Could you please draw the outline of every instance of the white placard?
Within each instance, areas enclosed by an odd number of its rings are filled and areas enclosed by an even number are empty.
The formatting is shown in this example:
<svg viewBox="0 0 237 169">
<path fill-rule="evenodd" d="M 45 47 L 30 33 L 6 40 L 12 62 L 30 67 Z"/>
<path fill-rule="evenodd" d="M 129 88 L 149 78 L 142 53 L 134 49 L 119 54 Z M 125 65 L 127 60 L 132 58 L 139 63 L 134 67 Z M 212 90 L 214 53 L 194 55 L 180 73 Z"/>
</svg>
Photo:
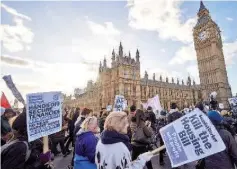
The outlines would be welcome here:
<svg viewBox="0 0 237 169">
<path fill-rule="evenodd" d="M 111 111 L 112 109 L 112 105 L 108 105 L 106 108 L 107 111 Z"/>
<path fill-rule="evenodd" d="M 225 150 L 226 147 L 219 134 L 207 116 L 198 109 L 195 110 L 175 121 L 164 127 L 160 129 L 160 132 L 165 144 L 166 149 L 168 153 L 171 163 L 172 167 L 177 167 L 182 165 L 211 155 Z"/>
<path fill-rule="evenodd" d="M 27 100 L 26 113 L 27 111 L 27 126 L 28 138 L 29 142 L 48 135 L 61 131 L 62 125 L 62 96 L 61 92 L 45 92 L 43 93 L 37 93 L 29 94 L 26 96 Z"/>
</svg>

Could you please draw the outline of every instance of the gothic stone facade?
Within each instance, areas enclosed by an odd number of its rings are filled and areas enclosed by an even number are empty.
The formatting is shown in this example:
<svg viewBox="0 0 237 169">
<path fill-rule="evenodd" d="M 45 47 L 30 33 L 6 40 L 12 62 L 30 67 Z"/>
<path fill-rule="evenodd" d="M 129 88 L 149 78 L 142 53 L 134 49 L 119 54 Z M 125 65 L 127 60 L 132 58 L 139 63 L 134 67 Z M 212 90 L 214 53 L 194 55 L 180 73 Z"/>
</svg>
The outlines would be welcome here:
<svg viewBox="0 0 237 169">
<path fill-rule="evenodd" d="M 171 102 L 176 102 L 180 108 L 182 108 L 193 105 L 202 100 L 208 100 L 209 94 L 213 91 L 217 91 L 218 95 L 218 101 L 223 103 L 227 107 L 227 98 L 231 96 L 231 91 L 228 80 L 222 47 L 222 42 L 219 28 L 215 22 L 210 17 L 209 12 L 201 0 L 198 16 L 198 21 L 193 30 L 194 44 L 197 56 L 200 80 L 200 86 L 191 81 L 190 77 L 187 78 L 186 85 L 183 80 L 180 84 L 178 78 L 175 84 L 173 77 L 170 83 L 168 77 L 164 80 L 161 75 L 157 81 L 154 74 L 152 80 L 148 78 L 147 71 L 142 79 L 140 76 L 140 55 L 138 49 L 136 53 L 135 59 L 131 58 L 131 54 L 126 55 L 124 54 L 122 45 L 120 42 L 118 53 L 112 52 L 112 61 L 111 68 L 108 67 L 105 58 L 103 62 L 103 66 L 100 62 L 98 80 L 94 83 L 90 80 L 84 91 L 84 93 L 76 96 L 76 100 L 74 100 L 72 106 L 88 107 L 96 111 L 100 110 L 101 108 L 114 103 L 115 95 L 124 95 L 128 102 L 128 106 L 134 104 L 139 108 L 141 102 L 146 102 L 150 98 L 157 94 L 159 95 L 162 108 L 169 109 Z"/>
<path fill-rule="evenodd" d="M 187 82 L 185 85 L 183 79 L 181 83 L 177 78 L 177 82 L 175 83 L 173 77 L 170 83 L 167 77 L 164 81 L 161 75 L 157 81 L 154 74 L 152 80 L 148 78 L 147 71 L 142 79 L 140 76 L 140 55 L 138 50 L 136 51 L 136 55 L 135 59 L 131 57 L 130 51 L 127 57 L 125 54 L 124 56 L 122 44 L 120 42 L 118 54 L 117 55 L 113 49 L 112 55 L 112 59 L 111 68 L 107 67 L 107 62 L 104 58 L 103 64 L 100 63 L 99 70 L 98 80 L 94 84 L 91 80 L 88 83 L 84 93 L 76 96 L 72 106 L 88 107 L 96 111 L 100 110 L 102 107 L 106 107 L 108 105 L 113 105 L 114 101 L 115 95 L 124 95 L 128 102 L 129 106 L 133 104 L 140 108 L 140 102 L 146 102 L 149 98 L 153 97 L 158 94 L 160 98 L 161 105 L 165 108 L 168 109 L 171 103 L 172 102 L 176 102 L 180 108 L 193 105 L 197 103 L 201 99 L 200 90 L 200 85 L 196 85 L 194 81 L 192 83 L 190 77 L 187 78 Z"/>
</svg>

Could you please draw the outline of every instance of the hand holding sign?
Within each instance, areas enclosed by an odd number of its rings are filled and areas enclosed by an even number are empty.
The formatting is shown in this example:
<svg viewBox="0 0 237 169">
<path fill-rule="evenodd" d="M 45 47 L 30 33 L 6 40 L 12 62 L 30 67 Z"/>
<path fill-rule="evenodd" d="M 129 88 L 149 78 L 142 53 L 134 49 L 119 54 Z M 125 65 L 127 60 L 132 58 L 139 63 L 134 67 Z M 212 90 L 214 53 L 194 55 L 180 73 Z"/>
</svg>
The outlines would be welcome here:
<svg viewBox="0 0 237 169">
<path fill-rule="evenodd" d="M 163 140 L 171 162 L 172 167 L 176 167 L 193 161 L 198 160 L 211 155 L 222 151 L 226 148 L 219 134 L 207 116 L 198 109 L 195 109 L 194 111 L 184 116 L 170 124 L 160 129 L 160 132 Z M 154 150 L 153 153 L 157 153 L 158 150 Z M 163 146 L 159 150 L 162 150 Z"/>
</svg>

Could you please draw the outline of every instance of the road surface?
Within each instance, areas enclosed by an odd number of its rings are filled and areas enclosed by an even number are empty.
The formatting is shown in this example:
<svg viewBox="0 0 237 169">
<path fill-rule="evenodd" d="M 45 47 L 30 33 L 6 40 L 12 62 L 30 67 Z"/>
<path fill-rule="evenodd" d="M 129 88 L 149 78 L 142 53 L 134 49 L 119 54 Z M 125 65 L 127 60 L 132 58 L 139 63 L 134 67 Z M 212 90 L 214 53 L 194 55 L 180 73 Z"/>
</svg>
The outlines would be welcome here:
<svg viewBox="0 0 237 169">
<path fill-rule="evenodd" d="M 57 156 L 54 161 L 55 169 L 67 169 L 67 167 L 70 163 L 71 162 L 72 154 L 71 154 L 64 158 L 62 155 Z M 164 159 L 165 159 L 165 164 L 164 166 L 160 166 L 159 163 L 158 158 L 159 158 L 158 156 L 154 156 L 152 159 L 152 161 L 153 169 L 171 169 L 171 166 L 167 155 Z M 188 164 L 184 166 L 180 167 L 180 169 L 195 169 L 193 162 L 192 164 Z M 145 167 L 144 169 L 146 169 Z"/>
</svg>

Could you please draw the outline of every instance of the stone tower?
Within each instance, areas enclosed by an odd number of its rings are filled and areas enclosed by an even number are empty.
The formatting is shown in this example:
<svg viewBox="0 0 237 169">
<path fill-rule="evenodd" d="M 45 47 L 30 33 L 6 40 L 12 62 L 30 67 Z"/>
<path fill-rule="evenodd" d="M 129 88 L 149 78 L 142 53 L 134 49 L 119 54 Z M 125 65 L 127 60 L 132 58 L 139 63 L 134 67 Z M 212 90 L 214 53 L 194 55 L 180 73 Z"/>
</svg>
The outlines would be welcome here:
<svg viewBox="0 0 237 169">
<path fill-rule="evenodd" d="M 198 16 L 198 21 L 193 30 L 194 45 L 195 47 L 197 57 L 199 73 L 201 87 L 202 93 L 202 100 L 208 100 L 211 92 L 215 91 L 218 93 L 217 98 L 218 102 L 224 104 L 226 108 L 228 105 L 228 98 L 231 97 L 231 89 L 229 85 L 226 68 L 223 51 L 222 46 L 222 41 L 220 32 L 221 32 L 218 26 L 212 19 L 209 13 L 209 11 L 205 6 L 201 0 L 199 10 L 197 14 Z"/>
</svg>

